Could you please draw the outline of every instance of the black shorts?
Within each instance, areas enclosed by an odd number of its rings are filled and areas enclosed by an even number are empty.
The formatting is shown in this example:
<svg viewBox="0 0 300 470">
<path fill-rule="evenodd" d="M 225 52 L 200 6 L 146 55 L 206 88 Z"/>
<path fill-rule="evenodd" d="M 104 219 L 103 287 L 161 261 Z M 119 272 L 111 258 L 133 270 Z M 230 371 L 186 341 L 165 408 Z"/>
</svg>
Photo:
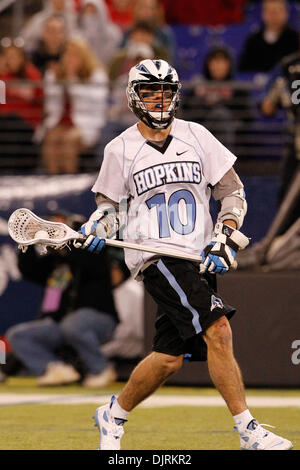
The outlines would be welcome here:
<svg viewBox="0 0 300 470">
<path fill-rule="evenodd" d="M 145 287 L 158 306 L 157 316 L 155 324 L 156 330 L 152 349 L 154 351 L 176 356 L 184 354 L 184 359 L 192 361 L 207 361 L 207 347 L 202 335 L 213 322 L 224 315 L 229 319 L 234 315 L 236 309 L 226 304 L 216 292 L 216 276 L 211 274 L 203 275 L 199 273 L 199 263 L 172 258 L 163 257 L 159 261 L 152 264 L 143 272 Z"/>
</svg>

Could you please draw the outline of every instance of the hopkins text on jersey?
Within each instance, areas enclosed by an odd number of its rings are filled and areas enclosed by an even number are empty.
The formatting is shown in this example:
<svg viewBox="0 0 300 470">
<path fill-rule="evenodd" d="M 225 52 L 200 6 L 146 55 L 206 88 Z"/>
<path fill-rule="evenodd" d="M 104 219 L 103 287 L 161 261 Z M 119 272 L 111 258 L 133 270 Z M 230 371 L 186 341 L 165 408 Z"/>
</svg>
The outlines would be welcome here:
<svg viewBox="0 0 300 470">
<path fill-rule="evenodd" d="M 142 170 L 134 174 L 133 177 L 138 195 L 141 195 L 151 189 L 162 186 L 166 184 L 179 183 L 190 183 L 199 184 L 202 179 L 200 163 L 194 162 L 181 161 L 179 162 L 171 162 L 155 165 Z"/>
</svg>

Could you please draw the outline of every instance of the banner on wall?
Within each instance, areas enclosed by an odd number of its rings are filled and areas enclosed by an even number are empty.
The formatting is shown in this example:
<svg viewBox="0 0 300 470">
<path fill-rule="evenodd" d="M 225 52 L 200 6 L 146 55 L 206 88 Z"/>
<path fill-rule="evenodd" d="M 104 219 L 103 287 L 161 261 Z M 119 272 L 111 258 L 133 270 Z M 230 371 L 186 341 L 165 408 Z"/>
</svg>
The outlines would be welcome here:
<svg viewBox="0 0 300 470">
<path fill-rule="evenodd" d="M 95 210 L 94 196 L 91 190 L 96 178 L 97 174 L 84 174 L 82 175 L 69 175 L 47 176 L 42 175 L 28 176 L 8 176 L 0 177 L 0 335 L 4 334 L 9 327 L 17 323 L 35 318 L 38 312 L 41 296 L 41 288 L 34 284 L 22 280 L 17 263 L 17 247 L 14 241 L 8 235 L 7 221 L 12 212 L 21 207 L 26 207 L 42 217 L 47 218 L 47 214 L 54 210 L 63 209 L 88 217 L 91 212 Z"/>
</svg>

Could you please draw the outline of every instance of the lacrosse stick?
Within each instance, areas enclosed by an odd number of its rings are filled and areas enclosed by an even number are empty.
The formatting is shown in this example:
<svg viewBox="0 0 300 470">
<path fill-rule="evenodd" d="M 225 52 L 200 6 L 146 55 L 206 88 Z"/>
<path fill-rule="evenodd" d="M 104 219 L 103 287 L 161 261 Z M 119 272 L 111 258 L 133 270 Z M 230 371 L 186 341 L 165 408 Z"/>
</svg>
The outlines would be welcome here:
<svg viewBox="0 0 300 470">
<path fill-rule="evenodd" d="M 86 238 L 63 223 L 44 220 L 36 215 L 28 209 L 24 208 L 20 208 L 12 213 L 8 221 L 8 228 L 9 234 L 14 241 L 18 244 L 18 248 L 24 252 L 29 245 L 38 244 L 45 247 L 49 246 L 57 249 L 61 249 L 67 245 L 69 241 L 75 240 L 80 242 Z M 157 254 L 161 256 L 172 257 L 193 261 L 201 263 L 201 256 L 190 254 L 184 252 L 169 250 L 163 250 L 158 248 L 142 246 L 138 244 L 109 239 L 105 239 L 106 245 L 111 246 L 130 249 Z M 236 269 L 236 261 L 231 268 Z"/>
<path fill-rule="evenodd" d="M 63 223 L 44 220 L 36 215 L 28 209 L 24 208 L 20 208 L 13 212 L 10 217 L 8 223 L 8 228 L 9 234 L 14 241 L 18 243 L 18 248 L 25 251 L 28 245 L 39 244 L 43 246 L 49 246 L 58 249 L 65 247 L 69 241 L 75 240 L 80 242 L 86 238 Z M 185 253 L 180 251 L 164 250 L 154 248 L 150 248 L 133 243 L 129 243 L 117 240 L 105 239 L 106 244 L 110 246 L 132 249 L 157 254 L 163 256 L 167 256 L 200 262 L 201 260 L 200 256 Z"/>
</svg>

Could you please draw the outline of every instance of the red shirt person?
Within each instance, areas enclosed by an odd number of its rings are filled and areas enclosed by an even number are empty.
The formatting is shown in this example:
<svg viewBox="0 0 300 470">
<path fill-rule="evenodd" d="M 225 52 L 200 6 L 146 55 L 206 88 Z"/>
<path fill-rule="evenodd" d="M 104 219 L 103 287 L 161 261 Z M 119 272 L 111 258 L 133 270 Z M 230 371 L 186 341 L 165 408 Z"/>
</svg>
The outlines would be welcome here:
<svg viewBox="0 0 300 470">
<path fill-rule="evenodd" d="M 15 45 L 9 45 L 8 47 L 4 47 L 2 55 L 3 61 L 3 69 L 0 75 L 0 79 L 5 82 L 6 90 L 6 103 L 1 105 L 0 112 L 3 116 L 15 115 L 27 123 L 31 128 L 35 128 L 41 120 L 43 108 L 43 94 L 41 80 L 42 82 L 42 75 L 34 65 L 28 60 L 22 47 L 18 47 Z M 25 83 L 26 80 L 30 83 Z"/>
</svg>

